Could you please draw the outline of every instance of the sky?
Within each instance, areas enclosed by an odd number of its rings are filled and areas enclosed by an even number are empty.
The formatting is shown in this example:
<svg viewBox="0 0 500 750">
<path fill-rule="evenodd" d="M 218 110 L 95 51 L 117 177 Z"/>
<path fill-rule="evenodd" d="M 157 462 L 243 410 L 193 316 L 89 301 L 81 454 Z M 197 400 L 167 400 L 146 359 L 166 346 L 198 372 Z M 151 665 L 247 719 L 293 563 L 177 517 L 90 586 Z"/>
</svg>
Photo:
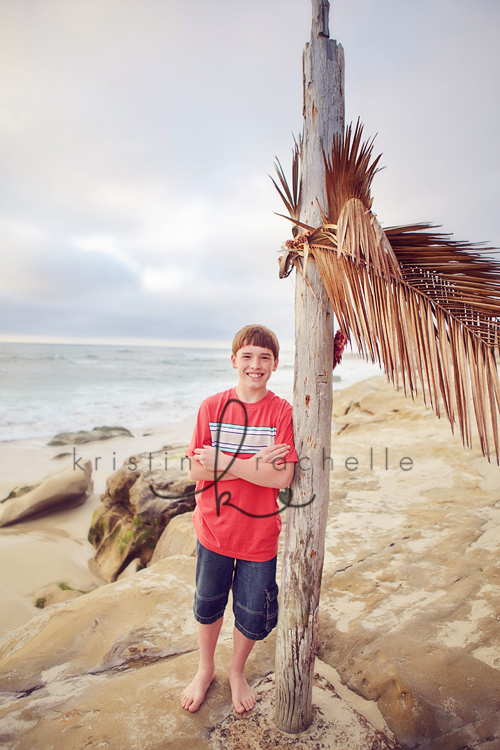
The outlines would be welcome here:
<svg viewBox="0 0 500 750">
<path fill-rule="evenodd" d="M 0 0 L 0 340 L 215 343 L 229 341 L 244 324 L 258 322 L 273 328 L 282 342 L 293 342 L 294 314 L 293 278 L 279 281 L 277 260 L 281 244 L 290 237 L 290 223 L 274 215 L 284 209 L 269 178 L 276 155 L 289 173 L 293 139 L 302 129 L 302 51 L 311 27 L 311 0 Z M 385 169 L 374 178 L 374 210 L 383 226 L 430 220 L 460 239 L 500 246 L 500 141 L 497 130 L 500 119 L 500 3 L 496 0 L 331 0 L 330 35 L 345 47 L 346 123 L 361 118 Z"/>
</svg>

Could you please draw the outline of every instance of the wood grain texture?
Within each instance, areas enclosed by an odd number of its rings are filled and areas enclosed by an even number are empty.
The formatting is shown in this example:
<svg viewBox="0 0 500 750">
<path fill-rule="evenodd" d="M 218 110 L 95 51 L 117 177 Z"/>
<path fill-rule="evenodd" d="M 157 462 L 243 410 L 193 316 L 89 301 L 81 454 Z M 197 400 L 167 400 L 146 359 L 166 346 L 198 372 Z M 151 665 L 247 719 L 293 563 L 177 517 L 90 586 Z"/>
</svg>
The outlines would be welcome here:
<svg viewBox="0 0 500 750">
<path fill-rule="evenodd" d="M 283 732 L 298 733 L 308 728 L 312 720 L 312 675 L 318 635 L 318 609 L 324 551 L 324 540 L 329 498 L 329 462 L 331 439 L 333 342 L 333 316 L 330 303 L 315 263 L 307 263 L 306 273 L 314 294 L 307 286 L 301 274 L 296 273 L 295 324 L 294 427 L 295 446 L 300 460 L 292 485 L 292 504 L 306 507 L 288 508 L 287 517 L 276 653 L 276 724 Z M 322 223 L 320 207 L 326 207 L 323 150 L 330 152 L 334 134 L 342 131 L 344 126 L 344 67 L 342 47 L 328 37 L 328 1 L 313 0 L 313 18 L 311 40 L 306 46 L 303 57 L 304 95 L 304 122 L 302 150 L 302 195 L 300 221 L 316 227 Z"/>
</svg>

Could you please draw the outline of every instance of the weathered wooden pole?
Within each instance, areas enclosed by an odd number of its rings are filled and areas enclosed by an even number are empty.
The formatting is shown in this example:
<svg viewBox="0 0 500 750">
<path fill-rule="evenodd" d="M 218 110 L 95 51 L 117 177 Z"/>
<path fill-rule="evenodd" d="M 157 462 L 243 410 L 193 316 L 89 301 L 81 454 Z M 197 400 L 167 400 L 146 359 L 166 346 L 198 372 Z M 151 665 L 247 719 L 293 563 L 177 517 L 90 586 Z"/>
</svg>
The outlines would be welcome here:
<svg viewBox="0 0 500 750">
<path fill-rule="evenodd" d="M 298 733 L 308 728 L 312 720 L 312 686 L 314 661 L 318 635 L 318 611 L 329 495 L 329 480 L 331 436 L 333 336 L 333 316 L 330 304 L 315 263 L 308 262 L 306 273 L 316 296 L 307 287 L 300 273 L 296 273 L 295 320 L 295 362 L 293 411 L 295 446 L 300 459 L 292 485 L 292 504 L 305 505 L 315 495 L 315 500 L 304 508 L 288 508 L 284 553 L 276 654 L 276 701 L 275 720 L 278 728 L 289 733 Z M 330 152 L 334 134 L 342 132 L 344 125 L 344 81 L 343 48 L 328 37 L 329 0 L 312 0 L 313 15 L 311 41 L 305 48 L 303 56 L 304 112 L 301 171 L 302 181 L 301 221 L 313 226 L 322 224 L 318 203 L 326 208 L 322 149 Z"/>
</svg>

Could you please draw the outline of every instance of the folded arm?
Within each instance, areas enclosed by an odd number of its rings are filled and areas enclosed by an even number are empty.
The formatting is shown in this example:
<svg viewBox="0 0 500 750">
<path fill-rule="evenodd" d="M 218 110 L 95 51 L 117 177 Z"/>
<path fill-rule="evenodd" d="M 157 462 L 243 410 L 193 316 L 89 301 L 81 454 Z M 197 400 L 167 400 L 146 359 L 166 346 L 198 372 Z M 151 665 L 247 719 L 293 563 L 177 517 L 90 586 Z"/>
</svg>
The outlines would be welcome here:
<svg viewBox="0 0 500 750">
<path fill-rule="evenodd" d="M 190 457 L 190 468 L 188 472 L 189 478 L 194 481 L 214 481 L 214 468 L 210 469 L 205 468 L 195 456 Z M 231 472 L 227 472 L 221 477 L 223 470 L 220 465 L 218 460 L 217 478 L 226 481 L 228 481 L 239 478 Z"/>
<path fill-rule="evenodd" d="M 295 463 L 286 463 L 286 457 L 290 449 L 290 445 L 282 444 L 265 447 L 251 458 L 247 459 L 232 458 L 219 450 L 217 454 L 217 470 L 225 470 L 230 464 L 230 473 L 224 476 L 224 480 L 229 477 L 243 479 L 256 485 L 278 489 L 283 489 L 289 486 L 293 478 Z M 195 449 L 195 463 L 199 464 L 205 471 L 207 476 L 202 478 L 209 478 L 213 481 L 216 452 L 216 448 L 212 446 L 203 446 L 203 449 Z"/>
</svg>

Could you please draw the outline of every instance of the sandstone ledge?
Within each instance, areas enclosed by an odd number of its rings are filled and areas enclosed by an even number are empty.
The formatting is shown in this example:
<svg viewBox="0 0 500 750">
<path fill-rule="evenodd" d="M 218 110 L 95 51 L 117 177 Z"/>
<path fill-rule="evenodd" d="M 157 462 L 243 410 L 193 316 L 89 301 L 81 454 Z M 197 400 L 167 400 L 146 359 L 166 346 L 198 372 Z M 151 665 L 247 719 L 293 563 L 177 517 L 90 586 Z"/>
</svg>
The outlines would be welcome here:
<svg viewBox="0 0 500 750">
<path fill-rule="evenodd" d="M 333 749 L 335 740 L 344 740 L 343 750 L 395 750 L 397 746 L 384 731 L 388 729 L 375 706 L 342 689 L 339 678 L 329 666 L 318 662 L 314 693 L 315 717 L 312 727 L 299 738 L 283 734 L 274 727 L 272 695 L 275 640 L 274 635 L 256 644 L 247 665 L 247 675 L 260 697 L 252 716 L 236 716 L 232 707 L 226 673 L 232 647 L 231 617 L 224 625 L 216 654 L 216 677 L 201 708 L 195 715 L 182 709 L 178 697 L 197 669 L 197 629 L 191 611 L 195 563 L 194 557 L 169 557 L 125 580 L 111 584 L 65 604 L 53 606 L 5 636 L 0 646 L 3 669 L 0 685 L 0 742 L 3 750 L 70 750 L 87 747 L 107 747 L 113 750 L 207 750 L 236 750 L 293 747 L 297 750 Z"/>
<path fill-rule="evenodd" d="M 343 682 L 367 699 L 375 700 L 390 727 L 403 747 L 447 748 L 475 747 L 494 739 L 500 746 L 500 594 L 499 577 L 500 527 L 500 469 L 483 458 L 478 449 L 466 451 L 445 420 L 440 420 L 418 400 L 414 402 L 398 393 L 380 377 L 347 388 L 335 399 L 337 431 L 332 444 L 333 469 L 321 601 L 320 657 L 339 670 Z M 357 470 L 350 471 L 344 466 L 347 457 L 358 458 Z M 400 458 L 409 456 L 413 463 L 410 471 L 400 469 Z"/>
</svg>

